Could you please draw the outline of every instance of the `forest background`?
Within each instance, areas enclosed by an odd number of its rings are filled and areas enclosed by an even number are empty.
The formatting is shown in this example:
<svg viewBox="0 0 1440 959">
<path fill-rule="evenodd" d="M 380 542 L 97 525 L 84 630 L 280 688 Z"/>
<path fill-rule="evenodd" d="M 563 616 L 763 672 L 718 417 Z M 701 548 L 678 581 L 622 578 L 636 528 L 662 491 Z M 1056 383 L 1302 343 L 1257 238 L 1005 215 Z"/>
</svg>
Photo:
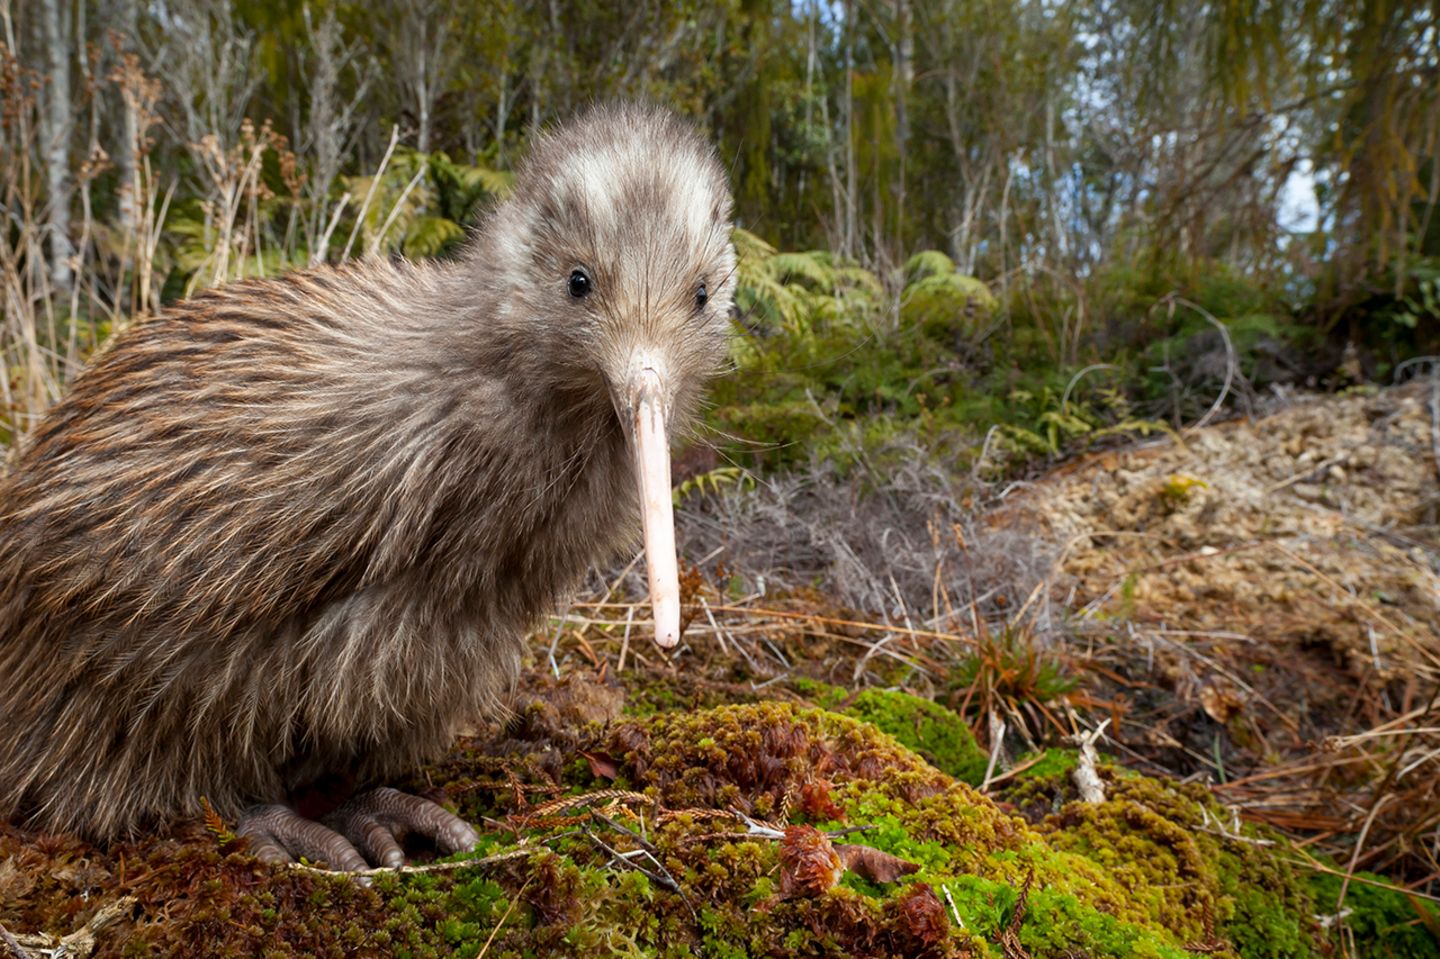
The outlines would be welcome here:
<svg viewBox="0 0 1440 959">
<path fill-rule="evenodd" d="M 1333 386 L 1415 372 L 1440 335 L 1440 87 L 1436 4 L 1393 0 L 1214 2 L 931 0 L 576 3 L 291 2 L 3 0 L 0 4 L 0 289 L 0 444 L 25 433 L 95 347 L 136 315 L 212 283 L 370 253 L 446 256 L 506 184 L 530 132 L 601 98 L 643 97 L 675 105 L 713 136 L 733 174 L 743 254 L 741 374 L 723 387 L 715 426 L 746 441 L 728 452 L 752 466 L 790 466 L 819 455 L 854 459 L 904 433 L 949 463 L 974 461 L 988 433 L 995 456 L 1050 457 L 1108 430 L 1145 431 L 1254 399 L 1276 383 Z"/>
</svg>

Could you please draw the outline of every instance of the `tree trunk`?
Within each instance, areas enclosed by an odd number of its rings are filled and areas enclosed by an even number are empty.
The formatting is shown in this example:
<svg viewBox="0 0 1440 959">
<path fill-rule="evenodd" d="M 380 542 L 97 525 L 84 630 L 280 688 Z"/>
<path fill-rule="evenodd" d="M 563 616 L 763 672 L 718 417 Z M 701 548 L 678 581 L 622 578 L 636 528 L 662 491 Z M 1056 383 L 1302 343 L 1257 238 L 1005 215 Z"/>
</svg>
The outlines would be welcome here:
<svg viewBox="0 0 1440 959">
<path fill-rule="evenodd" d="M 139 197 L 137 159 L 139 134 L 138 128 L 137 103 L 122 93 L 120 97 L 121 119 L 118 144 L 113 156 L 119 179 L 118 213 L 120 231 L 127 236 L 132 234 L 137 222 Z M 138 13 L 137 0 L 119 0 L 116 11 L 117 19 L 123 38 L 122 52 L 132 52 L 137 47 Z"/>
<path fill-rule="evenodd" d="M 50 245 L 50 280 L 55 293 L 68 293 L 73 283 L 71 260 L 73 249 L 70 239 L 70 193 L 72 188 L 68 157 L 74 122 L 71 103 L 69 49 L 66 11 L 62 9 L 61 0 L 40 0 L 41 26 L 48 82 L 45 87 L 45 102 L 41 117 L 41 148 L 45 166 L 48 204 L 46 230 Z"/>
<path fill-rule="evenodd" d="M 768 79 L 764 71 L 771 32 L 772 0 L 742 0 L 741 7 L 743 45 L 751 62 L 748 79 L 737 101 L 737 114 L 740 119 L 739 138 L 741 146 L 741 161 L 736 193 L 740 209 L 758 222 L 772 208 L 769 163 L 771 148 L 771 112 Z"/>
<path fill-rule="evenodd" d="M 844 257 L 853 259 L 857 256 L 858 240 L 858 222 L 857 167 L 854 137 L 854 95 L 853 86 L 854 64 L 854 4 L 848 0 L 844 5 L 844 67 L 845 71 L 844 88 L 845 192 L 845 210 L 841 252 Z"/>
<path fill-rule="evenodd" d="M 431 51 L 422 44 L 418 54 L 419 58 L 417 66 L 415 92 L 416 92 L 418 129 L 417 136 L 417 150 L 423 154 L 428 154 L 430 149 L 431 105 L 433 91 L 429 76 L 429 58 Z"/>
<path fill-rule="evenodd" d="M 893 92 L 896 114 L 895 141 L 898 166 L 895 185 L 894 248 L 897 253 L 903 253 L 906 241 L 907 165 L 909 130 L 908 102 L 914 79 L 914 35 L 910 0 L 896 0 L 896 40 L 894 45 Z"/>
</svg>

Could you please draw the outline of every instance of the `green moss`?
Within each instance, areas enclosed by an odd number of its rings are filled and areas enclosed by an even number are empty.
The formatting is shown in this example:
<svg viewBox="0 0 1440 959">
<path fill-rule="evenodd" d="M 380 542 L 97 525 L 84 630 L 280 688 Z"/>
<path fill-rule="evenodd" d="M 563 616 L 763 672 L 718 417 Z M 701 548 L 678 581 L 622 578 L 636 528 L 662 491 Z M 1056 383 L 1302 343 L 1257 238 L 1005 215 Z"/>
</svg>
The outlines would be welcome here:
<svg viewBox="0 0 1440 959">
<path fill-rule="evenodd" d="M 1019 933 L 1021 945 L 1033 956 L 1072 956 L 1076 954 L 1132 959 L 1192 959 L 1199 952 L 1211 953 L 1209 948 L 1189 950 L 1169 936 L 1087 906 L 1076 895 L 1051 889 L 1034 893 L 1027 902 L 1026 920 Z"/>
<path fill-rule="evenodd" d="M 845 714 L 872 725 L 896 738 L 900 743 L 923 757 L 938 769 L 966 783 L 979 786 L 984 777 L 988 756 L 978 747 L 968 725 L 955 713 L 936 703 L 898 691 L 882 690 L 865 690 L 844 710 Z"/>
<path fill-rule="evenodd" d="M 1016 766 L 1025 766 L 1033 760 L 1033 764 L 1028 765 L 1017 777 L 1023 780 L 1045 780 L 1071 775 L 1078 761 L 1078 754 L 1074 749 L 1050 748 L 1040 753 L 1023 755 L 1017 762 Z"/>
<path fill-rule="evenodd" d="M 849 691 L 842 687 L 802 677 L 790 680 L 790 688 L 822 709 L 832 710 L 838 707 L 849 695 Z"/>
<path fill-rule="evenodd" d="M 941 338 L 947 335 L 972 338 L 982 332 L 990 322 L 998 306 L 997 301 L 982 281 L 956 272 L 925 276 L 906 288 L 902 297 L 901 314 L 902 321 L 922 329 L 928 336 Z"/>
<path fill-rule="evenodd" d="M 875 728 L 822 712 L 758 703 L 654 722 L 629 757 L 642 772 L 638 781 L 656 791 L 665 803 L 733 804 L 755 810 L 781 808 L 784 793 L 822 769 L 833 784 L 832 798 L 844 815 L 820 825 L 864 824 L 861 842 L 921 866 L 912 880 L 950 891 L 965 931 L 952 929 L 954 942 L 982 946 L 1006 929 L 1027 876 L 1032 878 L 1020 940 L 1034 956 L 1062 955 L 1079 946 L 1092 956 L 1286 955 L 1274 945 L 1288 941 L 1302 955 L 1314 955 L 1314 926 L 1294 876 L 1262 846 L 1226 842 L 1201 832 L 1203 796 L 1134 777 L 1111 776 L 1112 800 L 1093 806 L 1066 801 L 1034 828 L 1002 812 L 968 786 L 940 776 Z M 1267 909 L 1283 935 L 1265 944 L 1268 953 L 1225 935 L 1248 918 L 1264 918 Z M 881 911 L 899 894 L 898 889 L 850 879 L 844 885 Z M 1072 758 L 1057 752 L 1033 782 L 1063 789 Z M 1256 883 L 1251 900 L 1240 901 L 1222 880 L 1222 862 L 1232 876 L 1244 872 Z M 754 850 L 768 864 L 768 852 Z"/>
<path fill-rule="evenodd" d="M 904 285 L 909 286 L 929 277 L 946 275 L 955 272 L 955 266 L 951 258 L 939 250 L 926 250 L 912 255 L 903 266 Z"/>
<path fill-rule="evenodd" d="M 1344 927 L 1357 943 L 1366 943 L 1363 955 L 1377 959 L 1434 959 L 1440 955 L 1440 941 L 1432 931 L 1440 927 L 1440 910 L 1395 888 L 1383 877 L 1360 871 L 1346 889 L 1343 908 L 1349 911 L 1344 918 Z M 1318 914 L 1334 914 L 1343 878 L 1336 875 L 1318 874 L 1309 881 Z"/>
</svg>

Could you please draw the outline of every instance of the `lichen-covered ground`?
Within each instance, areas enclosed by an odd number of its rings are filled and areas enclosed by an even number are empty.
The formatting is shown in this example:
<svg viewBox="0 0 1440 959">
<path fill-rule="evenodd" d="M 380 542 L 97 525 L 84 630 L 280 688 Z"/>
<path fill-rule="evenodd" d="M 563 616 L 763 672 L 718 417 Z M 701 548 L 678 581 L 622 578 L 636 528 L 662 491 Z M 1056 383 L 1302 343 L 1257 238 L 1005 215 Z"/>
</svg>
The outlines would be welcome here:
<svg viewBox="0 0 1440 959">
<path fill-rule="evenodd" d="M 1435 758 L 1424 732 L 1440 618 L 1435 573 L 1436 488 L 1424 391 L 1409 389 L 1299 404 L 1266 421 L 1206 429 L 1176 444 L 1099 455 L 1065 468 L 990 518 L 995 524 L 1030 524 L 1067 544 L 1051 586 L 1069 605 L 1072 632 L 1064 648 L 1032 649 L 1021 618 L 965 636 L 883 628 L 804 589 L 766 598 L 763 614 L 693 572 L 684 584 L 695 641 L 678 661 L 654 654 L 625 603 L 580 605 L 563 630 L 538 638 L 510 717 L 475 729 L 446 757 L 399 786 L 445 798 L 486 836 L 470 862 L 434 863 L 416 848 L 417 869 L 356 880 L 305 867 L 267 868 L 248 856 L 223 823 L 198 816 L 166 835 L 104 848 L 0 826 L 0 951 L 66 955 L 402 956 L 1151 957 L 1440 957 L 1440 917 L 1424 874 L 1435 827 Z M 1059 734 L 1113 721 L 1096 770 L 1104 801 L 1081 799 L 1075 747 Z M 865 672 L 892 687 L 859 689 L 845 680 Z M 977 747 L 972 727 L 995 742 Z"/>
</svg>

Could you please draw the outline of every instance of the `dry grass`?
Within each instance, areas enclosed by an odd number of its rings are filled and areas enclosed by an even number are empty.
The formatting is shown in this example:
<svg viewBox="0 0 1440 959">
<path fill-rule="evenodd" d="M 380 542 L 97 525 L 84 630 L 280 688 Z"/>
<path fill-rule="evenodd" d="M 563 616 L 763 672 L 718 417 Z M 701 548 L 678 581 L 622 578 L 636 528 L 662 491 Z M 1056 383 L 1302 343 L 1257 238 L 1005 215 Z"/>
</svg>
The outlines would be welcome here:
<svg viewBox="0 0 1440 959">
<path fill-rule="evenodd" d="M 114 38 L 112 51 L 94 51 L 94 65 L 110 67 L 92 75 L 83 99 L 92 140 L 86 157 L 69 174 L 70 204 L 80 215 L 72 224 L 68 270 L 57 270 L 46 229 L 48 206 L 40 132 L 44 76 L 22 64 L 0 38 L 0 270 L 0 458 L 15 448 L 95 351 L 136 317 L 159 310 L 168 278 L 184 281 L 168 295 L 189 295 L 199 288 L 250 276 L 262 276 L 311 263 L 381 253 L 419 178 L 419 173 L 399 195 L 381 182 L 399 137 L 396 132 L 359 210 L 350 209 L 348 192 L 337 201 L 307 190 L 308 176 L 289 144 L 268 122 L 257 126 L 237 113 L 232 126 L 221 126 L 224 112 L 186 113 L 183 136 L 167 148 L 184 156 L 154 163 L 159 128 L 177 134 L 161 122 L 160 111 L 177 98 Z M 133 137 L 126 157 L 107 155 L 95 137 L 103 111 L 119 103 Z M 342 252 L 335 236 L 346 214 L 355 218 Z M 191 171 L 162 180 L 155 167 Z M 323 231 L 309 229 L 319 210 L 327 217 Z M 177 211 L 177 195 L 186 197 L 185 210 Z"/>
<path fill-rule="evenodd" d="M 1078 708 L 1110 708 L 1075 687 L 1068 664 L 1071 655 L 1055 573 L 1060 552 L 1025 526 L 994 527 L 979 502 L 993 502 L 994 491 L 961 482 L 926 464 L 918 449 L 882 490 L 865 474 L 841 475 L 830 465 L 689 494 L 676 514 L 681 554 L 694 562 L 682 582 L 687 623 L 681 651 L 673 658 L 651 647 L 649 607 L 638 601 L 645 589 L 640 557 L 596 577 L 542 640 L 548 667 L 557 674 L 577 667 L 607 673 L 656 671 L 748 695 L 787 695 L 788 681 L 806 677 L 854 690 L 873 686 L 902 688 L 946 702 L 968 719 L 980 742 L 1031 749 L 1082 729 Z"/>
<path fill-rule="evenodd" d="M 682 551 L 713 572 L 722 567 L 735 573 L 744 592 L 784 591 L 823 583 L 826 594 L 840 606 L 877 612 L 907 627 L 951 632 L 973 627 L 977 609 L 986 619 L 1002 616 L 1035 595 L 1029 615 L 1034 631 L 1045 636 L 1060 629 L 1059 609 L 1047 591 L 1036 589 L 1051 573 L 1059 554 L 1054 545 L 1023 527 L 998 527 L 981 522 L 982 504 L 992 493 L 984 486 L 963 484 L 929 461 L 915 440 L 892 472 L 882 478 L 863 471 L 843 475 L 830 463 L 816 463 L 806 470 L 757 479 L 755 488 L 733 487 L 682 504 L 679 534 Z"/>
</svg>

